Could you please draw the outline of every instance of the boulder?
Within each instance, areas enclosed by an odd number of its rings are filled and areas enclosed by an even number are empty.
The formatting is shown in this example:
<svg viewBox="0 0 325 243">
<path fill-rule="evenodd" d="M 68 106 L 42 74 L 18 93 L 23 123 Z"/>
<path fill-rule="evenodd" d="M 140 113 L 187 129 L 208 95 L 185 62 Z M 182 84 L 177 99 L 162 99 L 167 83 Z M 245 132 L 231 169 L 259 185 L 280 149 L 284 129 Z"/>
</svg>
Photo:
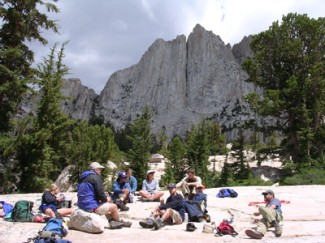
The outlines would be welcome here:
<svg viewBox="0 0 325 243">
<path fill-rule="evenodd" d="M 74 165 L 70 165 L 64 168 L 55 182 L 55 183 L 59 188 L 61 192 L 69 192 L 74 191 L 75 189 L 74 185 L 69 181 L 70 174 L 70 170 L 73 166 Z"/>
<path fill-rule="evenodd" d="M 105 219 L 101 216 L 97 214 L 84 211 L 80 209 L 76 209 L 73 213 L 70 218 L 70 220 L 68 224 L 69 229 L 73 229 L 89 233 L 103 233 L 104 231 L 104 227 L 109 224 L 108 223 L 107 219 Z"/>
</svg>

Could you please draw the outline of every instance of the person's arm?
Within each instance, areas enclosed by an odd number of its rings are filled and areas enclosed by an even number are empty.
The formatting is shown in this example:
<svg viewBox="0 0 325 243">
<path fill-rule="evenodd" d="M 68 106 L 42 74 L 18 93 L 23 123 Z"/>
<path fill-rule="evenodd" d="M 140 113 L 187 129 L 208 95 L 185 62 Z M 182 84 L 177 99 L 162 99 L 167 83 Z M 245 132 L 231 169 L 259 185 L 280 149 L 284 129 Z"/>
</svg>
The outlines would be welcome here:
<svg viewBox="0 0 325 243">
<path fill-rule="evenodd" d="M 176 188 L 178 188 L 182 186 L 182 185 L 185 181 L 187 177 L 184 177 L 181 181 L 176 184 Z"/>
<path fill-rule="evenodd" d="M 146 180 L 143 180 L 142 187 L 142 191 L 147 191 L 146 182 Z"/>
<path fill-rule="evenodd" d="M 173 197 L 173 200 L 167 200 L 165 204 L 159 206 L 160 211 L 161 210 L 170 208 L 173 209 L 177 208 L 179 204 L 183 201 L 183 197 L 180 195 L 178 194 Z"/>
<path fill-rule="evenodd" d="M 155 186 L 152 192 L 155 193 L 157 193 L 159 190 L 159 183 L 156 179 L 154 182 L 155 182 Z"/>
<path fill-rule="evenodd" d="M 103 203 L 107 202 L 107 198 L 105 194 L 104 188 L 101 180 L 99 176 L 94 174 L 93 174 L 89 176 L 91 176 L 92 184 L 94 186 L 94 190 L 96 198 L 102 203 Z"/>
<path fill-rule="evenodd" d="M 113 185 L 113 192 L 117 195 L 124 193 L 123 192 L 118 183 L 118 182 L 115 181 Z"/>
</svg>

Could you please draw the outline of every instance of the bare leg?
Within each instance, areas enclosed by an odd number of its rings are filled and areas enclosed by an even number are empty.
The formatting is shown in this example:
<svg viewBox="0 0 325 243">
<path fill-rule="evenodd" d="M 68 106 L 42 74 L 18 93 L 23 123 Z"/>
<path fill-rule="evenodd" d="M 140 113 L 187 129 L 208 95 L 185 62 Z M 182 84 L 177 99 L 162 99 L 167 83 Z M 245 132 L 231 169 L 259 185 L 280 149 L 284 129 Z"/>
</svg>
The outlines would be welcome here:
<svg viewBox="0 0 325 243">
<path fill-rule="evenodd" d="M 159 193 L 152 194 L 151 197 L 153 200 L 156 200 L 161 198 L 164 194 L 164 192 L 157 192 Z"/>
<path fill-rule="evenodd" d="M 62 216 L 66 216 L 72 214 L 74 210 L 71 208 L 62 208 L 57 210 Z"/>
<path fill-rule="evenodd" d="M 55 218 L 56 216 L 54 212 L 51 208 L 47 208 L 44 210 L 44 214 L 45 214 L 51 217 L 51 218 Z"/>
</svg>

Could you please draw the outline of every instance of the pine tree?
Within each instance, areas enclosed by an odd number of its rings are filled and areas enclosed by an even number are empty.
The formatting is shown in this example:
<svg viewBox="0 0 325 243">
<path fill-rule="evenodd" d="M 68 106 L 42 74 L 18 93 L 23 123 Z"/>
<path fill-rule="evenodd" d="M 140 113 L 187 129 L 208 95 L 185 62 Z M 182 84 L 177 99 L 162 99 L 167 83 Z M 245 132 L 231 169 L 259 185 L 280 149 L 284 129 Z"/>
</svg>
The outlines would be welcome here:
<svg viewBox="0 0 325 243">
<path fill-rule="evenodd" d="M 31 66 L 33 62 L 33 57 L 34 53 L 27 46 L 26 42 L 36 40 L 44 44 L 48 42 L 41 36 L 41 29 L 52 30 L 57 34 L 57 26 L 55 21 L 49 20 L 47 16 L 38 10 L 38 6 L 44 6 L 47 12 L 58 12 L 58 8 L 53 4 L 38 0 L 6 0 L 0 2 L 0 20 L 1 24 L 0 35 L 0 119 L 0 132 L 6 132 L 10 130 L 10 120 L 16 113 L 18 105 L 21 101 L 23 96 L 29 88 L 28 84 L 34 84 L 34 70 Z"/>
<path fill-rule="evenodd" d="M 115 162 L 119 162 L 121 158 L 120 152 L 114 140 L 114 134 L 112 130 L 108 128 L 103 125 L 95 125 L 93 126 L 89 125 L 85 122 L 81 122 L 72 130 L 72 142 L 68 146 L 67 159 L 69 164 L 73 165 L 73 166 L 70 172 L 71 173 L 70 182 L 76 183 L 80 176 L 83 171 L 88 169 L 90 162 L 96 161 L 103 165 L 106 165 L 108 160 L 111 160 Z M 106 170 L 105 169 L 103 173 L 104 176 L 111 171 Z"/>
<path fill-rule="evenodd" d="M 146 107 L 143 112 L 143 114 L 139 117 L 129 126 L 130 132 L 127 136 L 128 141 L 131 143 L 131 147 L 127 153 L 127 157 L 130 161 L 130 166 L 135 176 L 138 180 L 138 187 L 141 187 L 143 178 L 146 178 L 146 173 L 148 169 L 148 162 L 150 157 L 150 153 L 152 146 L 152 139 L 150 123 L 151 119 L 151 114 L 148 107 Z"/>
<path fill-rule="evenodd" d="M 175 136 L 169 144 L 168 147 L 167 154 L 164 155 L 169 159 L 165 162 L 165 173 L 163 177 L 162 178 L 162 184 L 175 183 L 176 183 L 181 180 L 187 167 L 187 165 L 185 161 L 186 149 L 184 144 L 179 136 Z"/>
<path fill-rule="evenodd" d="M 273 117 L 278 122 L 267 126 L 276 130 L 283 139 L 281 145 L 281 154 L 287 159 L 291 158 L 296 164 L 303 164 L 324 154 L 324 146 L 320 146 L 320 141 L 324 141 L 324 136 L 318 137 L 317 134 L 323 134 L 325 124 L 323 121 L 325 114 L 325 62 L 324 58 L 325 54 L 325 18 L 312 19 L 306 15 L 302 15 L 290 13 L 282 18 L 282 22 L 274 22 L 268 30 L 253 36 L 251 46 L 254 56 L 243 62 L 243 67 L 248 73 L 248 81 L 253 83 L 264 90 L 262 96 L 254 93 L 247 96 L 247 99 L 253 109 L 260 115 L 264 117 Z"/>
<path fill-rule="evenodd" d="M 48 58 L 44 58 L 44 63 L 40 64 L 38 74 L 41 91 L 41 98 L 38 104 L 37 114 L 35 118 L 28 118 L 33 120 L 32 127 L 22 127 L 17 138 L 17 159 L 19 162 L 19 168 L 21 173 L 20 190 L 27 192 L 39 192 L 44 190 L 46 186 L 55 180 L 59 173 L 66 163 L 65 159 L 66 149 L 66 144 L 69 142 L 71 126 L 73 125 L 73 121 L 60 110 L 60 100 L 64 98 L 61 95 L 60 91 L 62 87 L 62 78 L 68 71 L 67 67 L 62 63 L 64 53 L 65 42 L 59 51 L 56 51 L 56 45 L 52 48 Z"/>
</svg>

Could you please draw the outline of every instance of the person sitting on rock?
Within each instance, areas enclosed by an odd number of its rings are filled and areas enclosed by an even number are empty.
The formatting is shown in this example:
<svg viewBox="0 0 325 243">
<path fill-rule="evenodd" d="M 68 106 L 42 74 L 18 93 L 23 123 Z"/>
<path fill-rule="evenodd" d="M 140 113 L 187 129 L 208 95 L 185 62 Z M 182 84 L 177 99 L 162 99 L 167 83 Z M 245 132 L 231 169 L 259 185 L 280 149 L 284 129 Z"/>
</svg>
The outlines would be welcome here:
<svg viewBox="0 0 325 243">
<path fill-rule="evenodd" d="M 167 199 L 165 203 L 161 202 L 161 204 L 153 210 L 152 214 L 144 221 L 140 221 L 139 224 L 144 228 L 153 228 L 157 230 L 161 228 L 167 224 L 180 224 L 184 221 L 185 215 L 185 210 L 184 199 L 182 195 L 177 193 L 176 186 L 175 184 L 168 184 L 167 187 L 169 191 L 170 195 Z"/>
<path fill-rule="evenodd" d="M 39 209 L 42 213 L 47 215 L 53 218 L 57 217 L 60 218 L 64 216 L 70 215 L 73 211 L 73 209 L 71 208 L 59 208 L 59 204 L 64 201 L 64 196 L 63 194 L 59 194 L 59 189 L 57 185 L 56 184 L 52 184 L 49 189 L 49 190 L 44 192 L 42 196 L 41 204 Z"/>
<path fill-rule="evenodd" d="M 129 201 L 130 203 L 130 193 L 131 189 L 129 183 L 126 182 L 127 175 L 126 174 L 124 171 L 118 173 L 118 178 L 114 181 L 113 186 L 113 192 L 112 199 L 117 206 L 121 211 L 127 211 L 130 209 L 129 208 L 125 206 Z"/>
<path fill-rule="evenodd" d="M 258 206 L 258 211 L 260 212 L 255 212 L 254 215 L 257 216 L 262 216 L 262 219 L 258 220 L 257 227 L 256 231 L 252 230 L 247 230 L 245 231 L 246 235 L 252 238 L 257 239 L 262 239 L 267 231 L 268 227 L 275 227 L 275 236 L 279 238 L 282 234 L 282 226 L 280 222 L 283 220 L 282 212 L 281 207 L 281 203 L 279 199 L 275 198 L 274 192 L 271 190 L 267 190 L 261 194 L 264 196 L 264 201 L 266 202 L 266 206 Z"/>
<path fill-rule="evenodd" d="M 100 176 L 105 167 L 101 165 L 97 162 L 92 162 L 90 165 L 90 170 L 84 171 L 81 175 L 77 190 L 78 202 L 78 207 L 83 210 L 96 213 L 100 215 L 105 215 L 108 220 L 111 229 L 118 229 L 124 227 L 131 227 L 131 222 L 124 221 L 120 220 L 119 213 L 117 206 L 113 203 L 110 197 L 105 195 L 103 184 Z"/>
<path fill-rule="evenodd" d="M 147 172 L 147 176 L 145 180 L 143 180 L 142 189 L 139 193 L 142 198 L 143 201 L 160 201 L 160 199 L 164 194 L 164 192 L 159 191 L 159 183 L 158 181 L 154 179 L 154 175 L 155 171 L 153 170 L 148 170 Z"/>
<path fill-rule="evenodd" d="M 184 198 L 191 200 L 194 196 L 195 195 L 195 191 L 194 190 L 197 185 L 202 184 L 202 181 L 200 177 L 195 175 L 195 171 L 193 169 L 189 169 L 187 172 L 187 175 L 178 183 L 176 185 L 177 188 L 181 188 Z"/>
<path fill-rule="evenodd" d="M 130 203 L 132 203 L 134 199 L 135 194 L 137 190 L 137 182 L 136 178 L 132 175 L 132 169 L 128 167 L 125 171 L 126 175 L 127 175 L 126 182 L 128 182 L 131 188 L 130 195 Z"/>
</svg>

